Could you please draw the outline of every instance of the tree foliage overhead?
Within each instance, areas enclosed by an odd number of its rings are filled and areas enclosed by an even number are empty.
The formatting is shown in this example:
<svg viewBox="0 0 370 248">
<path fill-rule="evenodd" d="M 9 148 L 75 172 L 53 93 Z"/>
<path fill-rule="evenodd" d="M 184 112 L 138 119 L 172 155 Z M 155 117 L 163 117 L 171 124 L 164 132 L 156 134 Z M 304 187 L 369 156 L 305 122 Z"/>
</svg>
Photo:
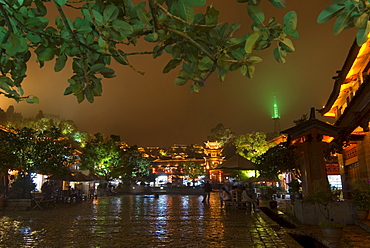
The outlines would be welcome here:
<svg viewBox="0 0 370 248">
<path fill-rule="evenodd" d="M 263 154 L 259 156 L 256 160 L 257 168 L 260 172 L 262 177 L 272 178 L 276 178 L 280 174 L 284 172 L 289 172 L 293 174 L 296 178 L 301 179 L 301 175 L 299 167 L 298 158 L 294 151 L 289 149 L 282 145 L 278 145 L 269 149 Z"/>
<path fill-rule="evenodd" d="M 33 51 L 40 68 L 48 61 L 54 61 L 54 71 L 58 72 L 63 70 L 69 60 L 71 60 L 73 75 L 68 80 L 69 84 L 64 93 L 65 95 L 74 94 L 79 102 L 86 100 L 93 103 L 94 97 L 102 95 L 102 78 L 115 78 L 115 72 L 112 68 L 112 61 L 136 69 L 130 62 L 130 57 L 134 55 L 151 54 L 155 58 L 167 52 L 172 57 L 164 67 L 163 72 L 167 73 L 178 66 L 182 66 L 178 76 L 173 82 L 180 86 L 190 82 L 191 92 L 198 92 L 206 80 L 215 71 L 222 82 L 228 72 L 240 69 L 241 74 L 249 78 L 253 77 L 256 64 L 263 60 L 257 56 L 258 52 L 272 46 L 275 59 L 284 63 L 287 53 L 295 51 L 291 38 L 298 38 L 296 13 L 292 11 L 285 14 L 283 23 L 277 23 L 275 17 L 266 21 L 264 13 L 259 6 L 261 0 L 238 0 L 239 4 L 246 3 L 240 6 L 246 8 L 246 13 L 251 19 L 251 32 L 236 38 L 233 33 L 241 27 L 239 23 L 229 24 L 218 19 L 219 11 L 205 0 L 146 0 L 135 5 L 132 0 L 106 1 L 31 0 L 0 0 L 0 51 L 1 55 L 0 66 L 0 94 L 18 101 L 24 99 L 31 103 L 38 102 L 38 98 L 34 96 L 24 96 L 22 82 L 27 74 L 27 64 Z M 153 45 L 153 50 L 147 51 L 127 52 L 127 46 L 136 45 L 141 38 Z M 271 4 L 278 8 L 285 8 L 285 0 L 268 0 Z M 52 10 L 57 12 L 56 17 L 50 18 L 48 13 Z"/>
<path fill-rule="evenodd" d="M 359 47 L 367 41 L 370 30 L 370 23 L 369 19 L 370 15 L 370 0 L 332 0 L 334 3 L 323 10 L 320 14 L 317 19 L 318 23 L 324 23 L 334 18 L 336 19 L 334 23 L 333 30 L 334 34 L 336 35 L 346 29 L 353 28 L 357 28 L 356 40 Z"/>
</svg>

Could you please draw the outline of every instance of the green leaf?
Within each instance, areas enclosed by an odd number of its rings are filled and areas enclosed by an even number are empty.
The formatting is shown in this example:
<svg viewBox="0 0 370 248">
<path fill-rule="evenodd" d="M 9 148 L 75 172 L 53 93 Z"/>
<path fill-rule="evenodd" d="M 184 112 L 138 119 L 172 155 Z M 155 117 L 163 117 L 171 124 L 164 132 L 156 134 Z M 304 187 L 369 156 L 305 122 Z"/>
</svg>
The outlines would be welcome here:
<svg viewBox="0 0 370 248">
<path fill-rule="evenodd" d="M 272 4 L 274 6 L 278 8 L 286 8 L 286 1 L 284 0 L 269 0 Z"/>
<path fill-rule="evenodd" d="M 190 4 L 186 3 L 186 0 L 178 0 L 177 5 L 177 9 L 179 12 L 181 18 L 188 22 L 192 23 L 194 19 L 194 10 L 192 6 Z M 173 4 L 175 4 L 174 2 Z"/>
<path fill-rule="evenodd" d="M 93 67 L 92 65 L 89 71 L 92 72 L 98 72 L 105 67 L 105 64 L 99 63 L 98 64 L 94 64 Z"/>
<path fill-rule="evenodd" d="M 41 42 L 41 37 L 39 35 L 35 34 L 29 32 L 28 34 L 27 32 L 27 39 L 34 44 L 36 44 L 40 42 Z"/>
<path fill-rule="evenodd" d="M 112 23 L 112 25 L 113 29 L 119 32 L 124 34 L 129 35 L 133 33 L 133 27 L 128 23 L 124 21 L 120 20 L 114 20 Z"/>
<path fill-rule="evenodd" d="M 99 46 L 104 52 L 107 48 L 107 44 L 105 40 L 100 36 L 99 35 L 98 44 Z"/>
<path fill-rule="evenodd" d="M 19 87 L 16 89 L 19 91 L 20 95 L 24 95 L 24 91 L 23 88 Z"/>
<path fill-rule="evenodd" d="M 66 88 L 64 92 L 64 95 L 68 95 L 72 93 L 72 87 L 70 86 Z"/>
<path fill-rule="evenodd" d="M 247 72 L 248 68 L 247 65 L 242 65 L 241 69 L 240 70 L 241 74 L 244 76 L 248 75 L 247 74 Z"/>
<path fill-rule="evenodd" d="M 369 18 L 369 14 L 367 13 L 362 13 L 361 15 L 354 17 L 354 23 L 355 27 L 360 28 L 366 28 Z"/>
<path fill-rule="evenodd" d="M 190 88 L 190 92 L 193 93 L 198 93 L 200 90 L 200 86 L 196 84 L 193 83 Z"/>
<path fill-rule="evenodd" d="M 186 3 L 192 6 L 196 7 L 200 7 L 206 4 L 206 0 L 185 0 Z"/>
<path fill-rule="evenodd" d="M 299 37 L 299 33 L 295 30 L 289 27 L 284 26 L 282 31 L 287 35 L 291 36 L 295 39 L 298 39 Z"/>
<path fill-rule="evenodd" d="M 35 96 L 31 98 L 27 98 L 26 101 L 26 102 L 31 104 L 36 103 L 34 104 L 39 104 L 39 98 Z"/>
<path fill-rule="evenodd" d="M 206 9 L 208 10 L 207 14 L 208 13 L 206 17 L 206 24 L 209 25 L 217 24 L 218 22 L 219 11 L 211 6 L 210 6 Z"/>
<path fill-rule="evenodd" d="M 142 23 L 147 24 L 149 23 L 150 19 L 148 16 L 147 12 L 144 7 L 145 6 L 138 5 L 136 8 L 136 13 Z"/>
<path fill-rule="evenodd" d="M 113 69 L 105 67 L 105 69 L 104 67 L 101 71 L 100 69 L 100 74 L 104 76 L 106 78 L 112 78 L 116 77 L 115 72 Z"/>
<path fill-rule="evenodd" d="M 163 51 L 162 47 L 160 46 L 155 46 L 153 49 L 153 58 L 156 58 L 162 55 Z"/>
<path fill-rule="evenodd" d="M 67 60 L 67 56 L 65 54 L 61 54 L 56 60 L 55 66 L 54 67 L 54 71 L 57 72 L 61 71 L 65 66 Z"/>
<path fill-rule="evenodd" d="M 189 80 L 181 77 L 177 77 L 174 81 L 174 84 L 177 86 L 181 86 L 185 85 L 188 81 Z"/>
<path fill-rule="evenodd" d="M 185 55 L 187 60 L 191 62 L 197 62 L 198 60 L 198 52 L 197 48 L 188 44 L 187 43 L 184 47 L 184 49 Z"/>
<path fill-rule="evenodd" d="M 203 57 L 200 61 L 198 65 L 198 69 L 201 70 L 208 70 L 212 69 L 213 65 L 214 67 L 214 63 L 208 56 L 204 56 L 206 57 Z"/>
<path fill-rule="evenodd" d="M 247 38 L 244 49 L 247 54 L 251 53 L 255 47 L 255 45 L 260 36 L 260 34 L 258 33 L 254 33 L 252 34 Z"/>
<path fill-rule="evenodd" d="M 83 34 L 87 34 L 91 32 L 92 30 L 92 28 L 90 26 L 84 25 L 76 29 L 79 33 Z"/>
<path fill-rule="evenodd" d="M 257 56 L 251 56 L 249 59 L 250 62 L 255 64 L 258 63 L 262 62 L 262 58 L 261 58 Z"/>
<path fill-rule="evenodd" d="M 67 0 L 55 0 L 55 2 L 61 6 L 64 6 L 67 2 Z"/>
<path fill-rule="evenodd" d="M 254 75 L 255 70 L 255 66 L 253 65 L 247 65 L 247 72 L 246 76 L 250 79 L 252 79 Z"/>
<path fill-rule="evenodd" d="M 94 101 L 94 91 L 91 86 L 90 87 L 86 87 L 84 91 L 85 93 L 86 99 L 89 101 L 87 102 L 93 103 Z"/>
<path fill-rule="evenodd" d="M 180 59 L 171 59 L 168 63 L 163 70 L 163 73 L 167 73 L 171 70 L 175 68 L 180 64 L 182 60 Z"/>
<path fill-rule="evenodd" d="M 254 5 L 248 5 L 247 9 L 248 13 L 248 14 L 252 19 L 252 20 L 258 24 L 262 24 L 265 19 L 265 17 L 264 13 L 258 6 Z"/>
<path fill-rule="evenodd" d="M 95 20 L 97 24 L 97 25 L 101 26 L 99 25 L 103 25 L 103 18 L 101 14 L 97 11 L 93 9 L 92 12 Z"/>
<path fill-rule="evenodd" d="M 144 41 L 145 40 L 149 42 L 157 42 L 158 40 L 158 34 L 155 32 L 151 33 L 150 33 L 144 37 Z"/>
<path fill-rule="evenodd" d="M 297 21 L 298 21 L 296 12 L 295 11 L 291 11 L 287 13 L 284 17 L 284 25 L 291 28 L 295 30 L 297 26 Z"/>
<path fill-rule="evenodd" d="M 80 103 L 84 101 L 85 97 L 84 91 L 80 91 L 80 92 L 76 94 L 77 99 L 78 103 Z"/>
<path fill-rule="evenodd" d="M 282 38 L 284 39 L 280 42 L 280 46 L 281 44 L 283 48 L 288 52 L 293 52 L 295 49 L 292 41 L 288 38 Z"/>
<path fill-rule="evenodd" d="M 333 31 L 335 35 L 339 34 L 342 30 L 343 31 L 348 24 L 350 20 L 350 16 L 352 11 L 345 10 L 337 16 L 337 18 L 335 22 L 333 27 Z"/>
<path fill-rule="evenodd" d="M 28 27 L 33 28 L 38 28 L 43 29 L 48 25 L 49 19 L 45 17 L 30 17 L 32 18 L 28 18 L 25 23 Z"/>
<path fill-rule="evenodd" d="M 38 60 L 43 61 L 49 61 L 53 59 L 54 57 L 54 53 L 53 49 L 52 49 L 48 47 L 46 48 L 37 54 L 37 56 Z"/>
<path fill-rule="evenodd" d="M 358 29 L 357 33 L 356 34 L 356 41 L 358 45 L 358 46 L 362 46 L 368 39 L 368 35 L 370 31 L 370 21 L 367 21 L 367 24 L 365 28 L 362 28 Z"/>
<path fill-rule="evenodd" d="M 324 23 L 328 21 L 337 15 L 344 7 L 343 5 L 333 4 L 332 4 L 321 12 L 318 17 L 317 20 L 318 23 Z"/>
<path fill-rule="evenodd" d="M 231 50 L 231 52 L 230 52 L 233 58 L 237 60 L 242 60 L 244 58 L 245 52 L 243 50 L 239 49 L 235 50 Z"/>
<path fill-rule="evenodd" d="M 277 48 L 279 47 L 275 48 L 273 53 L 274 55 L 275 60 L 279 62 L 280 63 L 285 63 L 285 60 L 281 54 L 281 52 L 279 48 Z"/>
<path fill-rule="evenodd" d="M 111 4 L 112 5 L 109 5 L 104 9 L 103 16 L 104 21 L 106 22 L 115 20 L 118 16 L 119 12 L 119 10 L 115 5 Z"/>
</svg>

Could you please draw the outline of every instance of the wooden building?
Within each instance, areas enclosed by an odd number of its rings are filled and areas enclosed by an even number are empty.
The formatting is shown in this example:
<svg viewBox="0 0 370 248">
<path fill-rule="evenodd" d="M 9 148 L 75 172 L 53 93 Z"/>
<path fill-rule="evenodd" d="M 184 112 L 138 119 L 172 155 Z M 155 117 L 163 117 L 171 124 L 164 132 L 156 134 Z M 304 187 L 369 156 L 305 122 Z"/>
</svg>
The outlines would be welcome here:
<svg viewBox="0 0 370 248">
<path fill-rule="evenodd" d="M 370 179 L 370 135 L 369 131 L 370 111 L 370 40 L 369 40 L 360 47 L 354 42 L 352 46 L 341 70 L 337 71 L 338 75 L 332 78 L 335 80 L 333 89 L 328 99 L 326 105 L 318 111 L 324 116 L 332 117 L 334 122 L 334 126 L 339 129 L 339 134 L 331 143 L 331 152 L 338 155 L 339 168 L 342 179 L 344 197 L 349 198 L 354 180 L 359 179 Z"/>
</svg>

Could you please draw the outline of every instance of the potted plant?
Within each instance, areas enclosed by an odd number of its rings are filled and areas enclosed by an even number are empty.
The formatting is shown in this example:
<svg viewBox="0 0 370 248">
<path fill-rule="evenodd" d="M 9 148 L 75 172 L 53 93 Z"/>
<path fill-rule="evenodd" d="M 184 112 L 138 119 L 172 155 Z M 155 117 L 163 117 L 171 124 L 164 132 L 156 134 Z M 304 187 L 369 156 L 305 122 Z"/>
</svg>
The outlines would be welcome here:
<svg viewBox="0 0 370 248">
<path fill-rule="evenodd" d="M 319 210 L 322 214 L 324 218 L 319 224 L 322 230 L 324 236 L 329 242 L 334 243 L 338 243 L 341 239 L 343 235 L 343 228 L 346 224 L 335 222 L 331 215 L 329 205 L 334 204 L 332 203 L 338 202 L 339 198 L 340 192 L 339 190 L 333 190 L 329 187 L 325 187 L 320 187 L 320 189 L 312 193 L 307 194 L 307 195 L 304 199 L 305 202 L 312 204 L 317 205 Z"/>
<path fill-rule="evenodd" d="M 261 193 L 261 199 L 269 202 L 269 205 L 271 209 L 276 209 L 277 207 L 277 202 L 274 198 L 274 196 L 277 192 L 277 187 L 269 186 L 262 186 L 260 187 Z"/>
<path fill-rule="evenodd" d="M 364 220 L 367 219 L 369 211 L 370 203 L 370 180 L 363 180 L 357 179 L 354 184 L 355 186 L 353 192 L 352 191 L 353 197 L 353 202 L 357 209 L 356 212 L 356 216 L 360 219 Z"/>
<path fill-rule="evenodd" d="M 286 184 L 290 187 L 289 188 L 290 198 L 294 201 L 296 199 L 301 199 L 302 197 L 301 189 L 302 185 L 299 181 L 298 179 L 294 179 L 290 182 Z"/>
</svg>

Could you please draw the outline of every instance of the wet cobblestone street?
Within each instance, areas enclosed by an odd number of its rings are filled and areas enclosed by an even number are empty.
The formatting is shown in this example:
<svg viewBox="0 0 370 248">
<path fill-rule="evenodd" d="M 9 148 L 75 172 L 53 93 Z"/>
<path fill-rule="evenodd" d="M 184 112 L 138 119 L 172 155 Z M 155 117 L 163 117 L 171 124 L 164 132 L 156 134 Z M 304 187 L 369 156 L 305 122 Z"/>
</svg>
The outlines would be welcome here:
<svg viewBox="0 0 370 248">
<path fill-rule="evenodd" d="M 285 235 L 274 231 L 259 213 L 251 212 L 247 213 L 246 210 L 220 209 L 219 200 L 217 194 L 212 194 L 210 204 L 202 204 L 202 196 L 192 195 L 160 195 L 158 199 L 152 196 L 136 195 L 127 195 L 111 197 L 103 197 L 85 202 L 74 204 L 62 204 L 50 209 L 25 211 L 0 211 L 1 220 L 0 233 L 0 247 L 130 247 L 280 247 L 297 247 L 289 245 Z"/>
</svg>

